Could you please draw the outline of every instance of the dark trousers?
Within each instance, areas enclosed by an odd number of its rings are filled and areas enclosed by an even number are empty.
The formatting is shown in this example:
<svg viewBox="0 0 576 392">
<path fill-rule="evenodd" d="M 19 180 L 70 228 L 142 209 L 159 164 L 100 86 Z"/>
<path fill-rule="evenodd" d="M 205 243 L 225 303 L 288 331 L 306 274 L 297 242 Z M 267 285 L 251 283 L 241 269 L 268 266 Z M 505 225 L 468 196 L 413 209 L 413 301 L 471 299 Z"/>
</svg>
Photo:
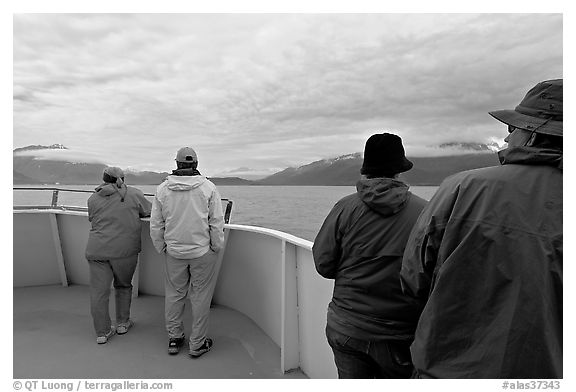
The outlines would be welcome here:
<svg viewBox="0 0 576 392">
<path fill-rule="evenodd" d="M 340 379 L 349 378 L 359 378 L 363 379 L 378 378 L 390 378 L 394 379 L 407 378 L 411 378 L 413 371 L 413 367 L 409 350 L 410 342 L 389 340 L 377 341 L 364 340 L 351 337 L 341 333 L 327 326 L 326 331 L 327 340 L 333 351 L 335 363 L 338 370 L 338 376 Z"/>
</svg>

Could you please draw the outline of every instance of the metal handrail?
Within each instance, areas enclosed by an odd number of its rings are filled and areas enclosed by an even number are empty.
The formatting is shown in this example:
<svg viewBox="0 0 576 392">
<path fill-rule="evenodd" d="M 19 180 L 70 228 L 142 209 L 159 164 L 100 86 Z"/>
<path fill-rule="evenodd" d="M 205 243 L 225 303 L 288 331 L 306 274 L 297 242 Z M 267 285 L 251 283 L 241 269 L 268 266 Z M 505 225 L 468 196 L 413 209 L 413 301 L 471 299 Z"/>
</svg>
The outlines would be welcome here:
<svg viewBox="0 0 576 392">
<path fill-rule="evenodd" d="M 40 209 L 55 209 L 76 211 L 87 212 L 87 207 L 69 206 L 59 206 L 58 204 L 59 192 L 86 193 L 93 193 L 96 191 L 90 190 L 71 189 L 52 187 L 13 187 L 13 190 L 52 191 L 52 200 L 50 206 L 13 206 L 13 209 L 18 210 L 31 209 L 29 208 Z M 226 224 L 230 223 L 233 201 L 226 198 L 221 198 L 221 201 L 226 203 L 224 214 L 224 220 Z M 152 197 L 156 194 L 144 193 L 144 196 Z"/>
</svg>

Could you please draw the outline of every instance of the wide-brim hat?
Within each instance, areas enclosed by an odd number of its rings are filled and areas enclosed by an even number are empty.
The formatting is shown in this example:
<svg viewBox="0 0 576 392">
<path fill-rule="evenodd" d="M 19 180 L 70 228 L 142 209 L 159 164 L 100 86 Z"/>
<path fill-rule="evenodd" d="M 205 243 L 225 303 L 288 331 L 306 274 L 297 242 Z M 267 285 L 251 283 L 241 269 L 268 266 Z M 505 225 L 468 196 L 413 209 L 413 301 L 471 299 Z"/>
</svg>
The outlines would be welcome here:
<svg viewBox="0 0 576 392">
<path fill-rule="evenodd" d="M 402 143 L 402 139 L 396 135 L 387 133 L 375 134 L 368 139 L 365 146 L 363 164 L 360 171 L 363 175 L 382 176 L 390 176 L 410 170 L 413 166 L 412 162 L 406 158 L 404 149 Z"/>
<path fill-rule="evenodd" d="M 520 104 L 513 110 L 500 110 L 488 112 L 489 114 L 498 120 L 508 125 L 528 131 L 556 136 L 563 136 L 563 79 L 557 79 L 540 82 L 528 92 Z"/>
</svg>

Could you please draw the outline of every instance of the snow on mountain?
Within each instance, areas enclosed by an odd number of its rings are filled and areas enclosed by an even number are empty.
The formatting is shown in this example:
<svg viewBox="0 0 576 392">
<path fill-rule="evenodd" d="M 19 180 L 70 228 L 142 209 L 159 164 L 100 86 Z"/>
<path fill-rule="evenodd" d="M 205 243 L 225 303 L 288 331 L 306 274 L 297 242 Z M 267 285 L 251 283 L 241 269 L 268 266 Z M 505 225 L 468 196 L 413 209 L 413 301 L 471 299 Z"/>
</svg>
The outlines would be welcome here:
<svg viewBox="0 0 576 392">
<path fill-rule="evenodd" d="M 358 152 L 354 153 L 345 155 L 330 159 L 327 161 L 333 162 L 331 163 L 338 161 L 354 159 L 362 158 L 362 154 L 361 152 Z"/>
<path fill-rule="evenodd" d="M 463 151 L 468 152 L 493 152 L 497 151 L 501 148 L 497 143 L 493 142 L 487 143 L 463 142 L 450 142 L 444 143 L 439 145 L 440 148 L 445 149 L 454 149 Z"/>
<path fill-rule="evenodd" d="M 234 169 L 224 171 L 215 174 L 214 177 L 238 177 L 249 180 L 256 180 L 264 178 L 270 175 L 275 173 L 276 171 L 268 169 L 268 170 L 259 169 L 255 169 L 247 167 L 242 167 Z"/>
<path fill-rule="evenodd" d="M 36 160 L 43 160 L 63 162 L 68 162 L 74 164 L 107 164 L 102 159 L 85 152 L 80 152 L 69 149 L 61 145 L 53 145 L 51 146 L 30 146 L 14 150 L 12 155 L 15 157 L 30 157 Z"/>
<path fill-rule="evenodd" d="M 49 146 L 37 145 L 32 145 L 24 147 L 14 149 L 12 153 L 18 153 L 28 151 L 49 150 L 68 150 L 66 149 L 68 148 L 61 144 L 53 144 Z"/>
<path fill-rule="evenodd" d="M 490 145 L 479 143 L 458 143 L 454 142 L 434 147 L 433 153 L 414 156 L 408 154 L 408 158 L 414 163 L 414 168 L 408 172 L 401 174 L 412 185 L 437 185 L 446 177 L 457 172 L 482 167 L 497 165 L 498 160 L 493 150 L 499 148 L 496 144 Z M 331 158 L 323 159 L 304 165 L 295 168 L 291 167 L 276 173 L 259 181 L 261 184 L 270 185 L 354 185 L 360 177 L 360 169 L 363 159 L 363 153 L 358 152 Z"/>
</svg>

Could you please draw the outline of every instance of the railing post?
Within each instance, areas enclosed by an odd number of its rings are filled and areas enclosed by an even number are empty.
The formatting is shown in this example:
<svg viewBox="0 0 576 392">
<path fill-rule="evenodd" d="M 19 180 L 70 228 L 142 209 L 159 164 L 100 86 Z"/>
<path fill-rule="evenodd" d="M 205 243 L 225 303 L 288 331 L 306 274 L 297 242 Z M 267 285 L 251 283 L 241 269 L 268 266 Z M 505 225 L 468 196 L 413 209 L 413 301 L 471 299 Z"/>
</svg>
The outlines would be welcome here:
<svg viewBox="0 0 576 392">
<path fill-rule="evenodd" d="M 231 215 L 232 210 L 233 202 L 232 200 L 227 200 L 227 202 L 224 214 L 224 220 L 226 224 L 230 223 Z"/>
<path fill-rule="evenodd" d="M 58 203 L 58 196 L 59 192 L 58 190 L 54 190 L 52 196 L 51 208 L 52 207 L 57 207 Z"/>
<path fill-rule="evenodd" d="M 281 298 L 281 342 L 280 346 L 281 352 L 281 370 L 285 373 L 289 371 L 300 367 L 299 327 L 298 314 L 298 297 L 297 266 L 297 246 L 288 243 L 282 239 L 281 246 L 282 289 Z"/>
<path fill-rule="evenodd" d="M 58 268 L 61 281 L 63 286 L 68 286 L 68 282 L 65 264 L 62 249 L 62 244 L 60 238 L 59 227 L 56 215 L 57 214 L 51 213 L 48 216 L 49 218 L 51 229 L 52 238 L 55 250 L 56 261 Z"/>
</svg>

